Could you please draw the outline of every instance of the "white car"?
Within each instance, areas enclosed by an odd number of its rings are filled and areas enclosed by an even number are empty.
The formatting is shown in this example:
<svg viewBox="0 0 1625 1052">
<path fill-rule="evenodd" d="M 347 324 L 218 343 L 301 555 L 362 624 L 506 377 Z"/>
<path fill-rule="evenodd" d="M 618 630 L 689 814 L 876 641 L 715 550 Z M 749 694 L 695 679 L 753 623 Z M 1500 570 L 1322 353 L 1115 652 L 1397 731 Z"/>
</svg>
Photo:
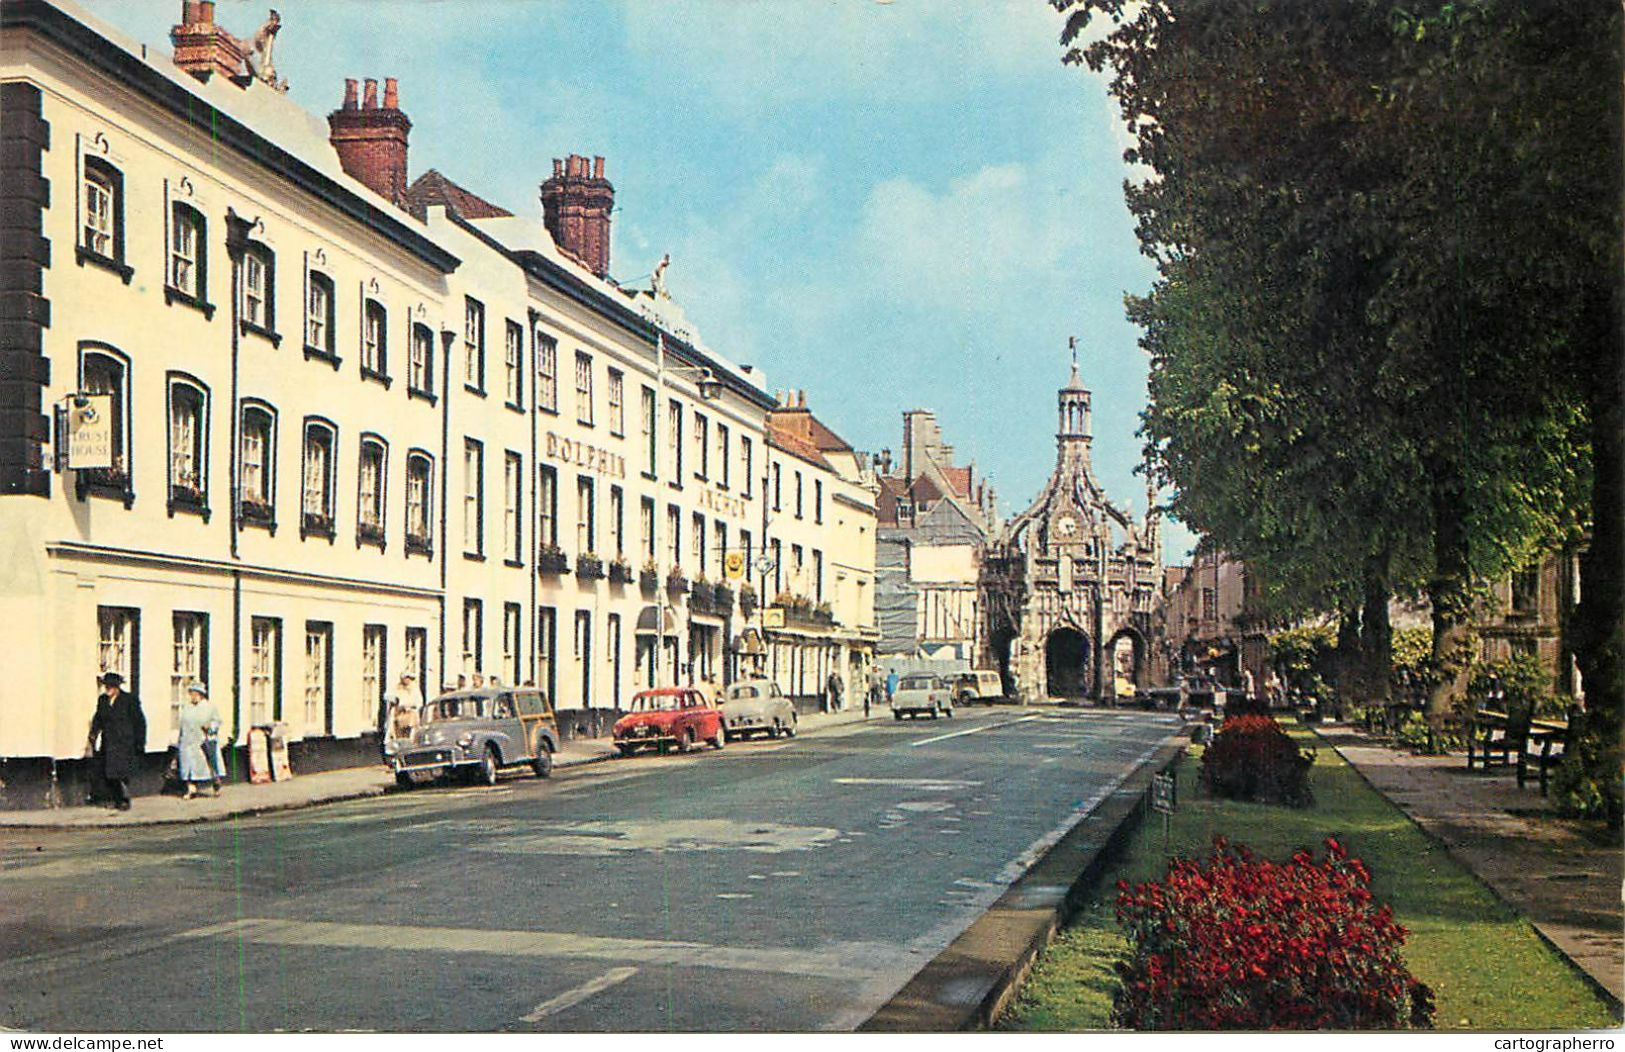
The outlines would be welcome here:
<svg viewBox="0 0 1625 1052">
<path fill-rule="evenodd" d="M 785 697 L 776 683 L 763 679 L 751 679 L 734 683 L 728 687 L 719 705 L 723 718 L 724 732 L 728 741 L 738 740 L 753 733 L 776 739 L 781 735 L 794 736 L 797 728 L 797 716 L 791 701 Z"/>
<path fill-rule="evenodd" d="M 894 719 L 901 720 L 904 715 L 917 716 L 928 714 L 934 719 L 944 715 L 950 718 L 954 715 L 952 693 L 941 677 L 928 673 L 910 673 L 900 679 L 891 703 Z"/>
</svg>

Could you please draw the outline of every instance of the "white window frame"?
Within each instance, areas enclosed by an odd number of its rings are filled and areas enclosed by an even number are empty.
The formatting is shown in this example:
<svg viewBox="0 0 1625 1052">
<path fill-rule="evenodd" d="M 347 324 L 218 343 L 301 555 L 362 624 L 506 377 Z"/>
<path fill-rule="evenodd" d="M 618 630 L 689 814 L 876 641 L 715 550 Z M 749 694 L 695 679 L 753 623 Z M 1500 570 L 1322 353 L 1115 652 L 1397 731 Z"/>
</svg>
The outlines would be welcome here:
<svg viewBox="0 0 1625 1052">
<path fill-rule="evenodd" d="M 575 355 L 575 381 L 577 422 L 583 425 L 592 426 L 594 422 L 593 363 L 592 355 L 584 351 L 577 351 Z"/>
<path fill-rule="evenodd" d="M 553 413 L 557 413 L 557 345 L 555 340 L 544 334 L 538 326 L 534 331 L 534 342 L 537 370 L 536 401 L 537 408 Z"/>
<path fill-rule="evenodd" d="M 171 240 L 169 256 L 169 287 L 189 297 L 202 299 L 202 291 L 199 285 L 199 246 L 202 221 L 188 206 L 176 205 L 171 208 Z"/>
<path fill-rule="evenodd" d="M 465 436 L 463 475 L 464 490 L 463 497 L 463 530 L 466 555 L 483 555 L 483 507 L 484 475 L 483 442 Z"/>
<path fill-rule="evenodd" d="M 607 387 L 608 423 L 611 434 L 617 436 L 624 436 L 624 375 L 620 370 L 611 368 L 608 372 Z"/>
<path fill-rule="evenodd" d="M 523 464 L 522 455 L 511 450 L 504 453 L 504 519 L 503 523 L 504 545 L 504 557 L 507 562 L 518 564 L 521 560 L 522 544 Z"/>
<path fill-rule="evenodd" d="M 505 326 L 504 360 L 505 366 L 505 399 L 507 404 L 516 408 L 522 408 L 523 346 L 524 333 L 522 327 L 511 320 L 507 320 Z"/>
</svg>

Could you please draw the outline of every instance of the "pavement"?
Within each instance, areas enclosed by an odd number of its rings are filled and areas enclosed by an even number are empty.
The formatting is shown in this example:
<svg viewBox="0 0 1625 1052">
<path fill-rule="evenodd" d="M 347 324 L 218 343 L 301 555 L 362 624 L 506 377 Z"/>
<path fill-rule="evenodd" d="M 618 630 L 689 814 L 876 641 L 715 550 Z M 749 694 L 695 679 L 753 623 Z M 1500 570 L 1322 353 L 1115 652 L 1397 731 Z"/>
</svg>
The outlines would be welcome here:
<svg viewBox="0 0 1625 1052">
<path fill-rule="evenodd" d="M 1315 729 L 1374 788 L 1401 809 L 1504 902 L 1529 919 L 1541 937 L 1563 955 L 1619 1010 L 1625 987 L 1625 858 L 1617 841 L 1610 843 L 1598 824 L 1561 819 L 1551 798 L 1542 796 L 1533 782 L 1520 790 L 1512 766 L 1467 771 L 1464 755 L 1420 756 L 1392 746 L 1347 724 L 1324 724 Z"/>
<path fill-rule="evenodd" d="M 117 811 L 103 805 L 84 805 L 50 809 L 0 810 L 0 829 L 76 829 L 188 824 L 294 810 L 399 791 L 392 772 L 382 764 L 310 774 L 297 774 L 289 780 L 258 784 L 243 783 L 226 785 L 218 797 L 205 793 L 188 800 L 175 795 L 136 796 L 129 811 Z M 563 740 L 555 758 L 555 769 L 613 760 L 617 755 L 609 738 Z M 862 707 L 833 713 L 802 714 L 798 719 L 799 734 L 815 734 L 826 728 L 864 721 Z M 871 719 L 889 718 L 889 709 L 876 709 Z"/>
</svg>

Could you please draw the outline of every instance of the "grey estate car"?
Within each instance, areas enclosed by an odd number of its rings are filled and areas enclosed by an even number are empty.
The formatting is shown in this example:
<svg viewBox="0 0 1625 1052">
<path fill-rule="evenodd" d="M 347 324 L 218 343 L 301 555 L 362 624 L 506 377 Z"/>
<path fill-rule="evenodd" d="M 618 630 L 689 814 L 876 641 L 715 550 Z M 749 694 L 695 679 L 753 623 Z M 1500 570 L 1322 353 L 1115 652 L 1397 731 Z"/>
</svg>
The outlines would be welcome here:
<svg viewBox="0 0 1625 1052">
<path fill-rule="evenodd" d="M 399 786 L 408 787 L 431 778 L 456 772 L 472 773 L 487 785 L 494 785 L 502 768 L 526 764 L 540 777 L 549 777 L 558 745 L 558 730 L 553 710 L 544 691 L 533 688 L 490 688 L 446 693 L 423 705 L 419 724 L 408 741 L 401 743 L 391 761 Z"/>
<path fill-rule="evenodd" d="M 794 736 L 797 728 L 797 717 L 793 704 L 784 696 L 777 683 L 763 679 L 749 679 L 732 684 L 727 689 L 719 705 L 726 740 L 737 740 L 751 734 L 761 734 L 773 739 L 781 735 Z"/>
<path fill-rule="evenodd" d="M 901 720 L 905 714 L 914 718 L 927 713 L 934 719 L 944 715 L 950 718 L 954 716 L 952 694 L 942 678 L 931 673 L 909 673 L 900 680 L 891 703 L 894 719 Z"/>
</svg>

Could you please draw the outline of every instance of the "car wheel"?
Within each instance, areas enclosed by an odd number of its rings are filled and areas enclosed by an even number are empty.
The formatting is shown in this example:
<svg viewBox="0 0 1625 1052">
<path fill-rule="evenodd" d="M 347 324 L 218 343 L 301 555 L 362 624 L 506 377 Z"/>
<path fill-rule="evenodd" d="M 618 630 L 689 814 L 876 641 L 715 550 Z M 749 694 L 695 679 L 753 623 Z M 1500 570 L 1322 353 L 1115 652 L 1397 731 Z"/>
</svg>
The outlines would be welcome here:
<svg viewBox="0 0 1625 1052">
<path fill-rule="evenodd" d="M 552 751 L 545 741 L 539 741 L 535 756 L 532 762 L 532 766 L 537 777 L 545 779 L 550 777 L 554 763 Z"/>
<path fill-rule="evenodd" d="M 395 780 L 398 787 L 402 789 L 411 789 L 416 784 L 409 773 L 402 771 L 395 774 Z"/>
<path fill-rule="evenodd" d="M 495 746 L 487 746 L 482 756 L 478 772 L 479 781 L 486 786 L 496 786 L 498 779 L 499 764 L 497 752 Z"/>
<path fill-rule="evenodd" d="M 893 712 L 894 720 L 895 720 L 900 722 L 903 718 L 903 713 L 899 710 L 894 709 Z"/>
<path fill-rule="evenodd" d="M 621 757 L 631 757 L 636 750 L 636 746 L 629 743 L 617 743 L 615 747 L 619 750 Z"/>
<path fill-rule="evenodd" d="M 679 751 L 682 753 L 688 753 L 694 750 L 696 738 L 692 728 L 687 728 L 683 733 L 679 741 Z"/>
<path fill-rule="evenodd" d="M 798 721 L 799 717 L 792 712 L 791 721 L 784 729 L 784 734 L 788 737 L 792 738 L 796 736 L 798 728 Z"/>
<path fill-rule="evenodd" d="M 715 749 L 720 751 L 725 747 L 727 740 L 726 730 L 719 724 L 716 735 L 708 743 Z"/>
</svg>

